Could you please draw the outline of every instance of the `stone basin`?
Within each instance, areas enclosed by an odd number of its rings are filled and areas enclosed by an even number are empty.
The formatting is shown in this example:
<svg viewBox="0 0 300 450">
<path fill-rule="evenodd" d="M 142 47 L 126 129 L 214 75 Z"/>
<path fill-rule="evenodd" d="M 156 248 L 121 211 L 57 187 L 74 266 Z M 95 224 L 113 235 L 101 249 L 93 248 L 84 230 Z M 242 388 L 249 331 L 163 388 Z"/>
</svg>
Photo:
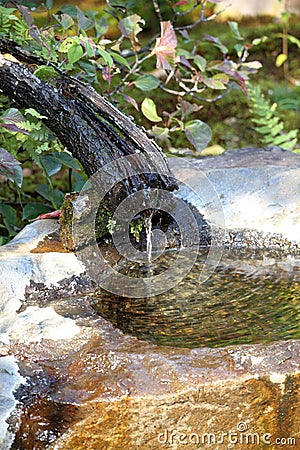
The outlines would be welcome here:
<svg viewBox="0 0 300 450">
<path fill-rule="evenodd" d="M 276 236 L 280 241 L 280 237 L 291 244 L 300 242 L 300 155 L 275 147 L 260 148 L 249 148 L 226 151 L 221 156 L 189 159 L 185 160 L 187 166 L 182 168 L 176 159 L 171 160 L 171 166 L 180 179 L 184 179 L 187 185 L 181 185 L 178 195 L 197 207 L 203 213 L 205 218 L 209 219 L 209 213 L 214 208 L 221 208 L 223 214 L 214 214 L 214 225 L 225 226 L 229 237 L 231 230 L 253 230 L 258 233 L 258 241 L 252 245 L 268 246 L 268 242 L 264 244 L 264 239 L 268 241 L 267 237 Z"/>
<path fill-rule="evenodd" d="M 73 253 L 65 253 L 57 240 L 58 223 L 54 220 L 36 221 L 28 226 L 10 243 L 0 249 L 0 311 L 0 449 L 31 450 L 51 449 L 84 450 L 180 449 L 213 448 L 219 450 L 234 448 L 242 450 L 264 448 L 300 448 L 300 340 L 296 339 L 247 345 L 231 345 L 220 348 L 178 348 L 151 343 L 122 332 L 96 313 L 91 306 L 90 296 L 95 289 L 93 282 L 87 277 L 84 266 Z M 298 212 L 296 202 L 299 191 L 297 173 L 291 180 L 290 171 L 296 169 L 299 160 L 298 156 L 284 153 L 284 157 L 293 158 L 283 165 L 282 159 L 262 150 L 267 172 L 277 179 L 272 167 L 276 166 L 281 179 L 289 180 L 290 196 L 281 197 L 280 207 L 289 218 Z M 218 192 L 223 202 L 227 197 L 229 207 L 233 202 L 235 189 L 239 186 L 241 195 L 257 192 L 264 196 L 263 185 L 266 179 L 258 169 L 255 177 L 249 172 L 255 186 L 243 182 L 238 185 L 239 176 L 232 178 L 232 190 L 223 186 Z M 215 190 L 220 189 L 217 180 L 223 180 L 226 160 L 229 184 L 232 158 L 236 161 L 236 154 L 229 152 L 225 159 L 209 159 L 205 169 L 202 161 L 195 161 L 214 185 Z M 297 222 L 292 224 L 292 238 L 288 233 L 284 236 L 285 242 L 294 243 L 292 260 L 289 254 L 285 256 L 281 267 L 284 271 L 287 263 L 297 267 Z M 228 231 L 234 223 L 224 202 L 226 227 Z M 269 198 L 272 205 L 277 185 L 270 182 Z M 259 233 L 276 233 L 283 230 L 277 228 L 257 229 Z M 249 229 L 252 223 L 245 221 L 239 224 L 241 229 Z M 277 156 L 282 151 L 274 149 Z"/>
</svg>

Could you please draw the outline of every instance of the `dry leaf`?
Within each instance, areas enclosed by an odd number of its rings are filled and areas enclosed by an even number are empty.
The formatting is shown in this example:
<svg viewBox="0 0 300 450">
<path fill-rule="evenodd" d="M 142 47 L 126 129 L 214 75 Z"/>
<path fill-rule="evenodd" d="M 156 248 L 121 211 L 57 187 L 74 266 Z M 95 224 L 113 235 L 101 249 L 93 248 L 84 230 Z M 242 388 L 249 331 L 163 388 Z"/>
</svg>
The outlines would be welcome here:
<svg viewBox="0 0 300 450">
<path fill-rule="evenodd" d="M 167 69 L 172 70 L 172 66 L 174 65 L 175 55 L 175 51 L 177 44 L 177 40 L 175 32 L 170 21 L 161 22 L 161 37 L 156 40 L 156 44 L 153 50 L 152 54 L 155 54 L 157 58 L 157 68 Z"/>
</svg>

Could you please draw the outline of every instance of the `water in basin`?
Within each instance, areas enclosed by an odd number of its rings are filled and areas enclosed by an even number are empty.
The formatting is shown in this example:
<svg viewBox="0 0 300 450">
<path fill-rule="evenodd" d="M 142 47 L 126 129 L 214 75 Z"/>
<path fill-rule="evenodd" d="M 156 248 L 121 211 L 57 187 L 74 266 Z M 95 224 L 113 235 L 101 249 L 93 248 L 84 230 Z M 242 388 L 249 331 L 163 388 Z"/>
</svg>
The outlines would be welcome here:
<svg viewBox="0 0 300 450">
<path fill-rule="evenodd" d="M 300 313 L 300 259 L 290 255 L 280 257 L 264 252 L 238 252 L 229 251 L 225 252 L 218 266 L 210 278 L 205 283 L 199 283 L 199 275 L 206 258 L 206 251 L 201 251 L 190 273 L 178 284 L 173 289 L 153 297 L 138 298 L 123 297 L 102 290 L 93 297 L 92 304 L 99 314 L 110 321 L 118 328 L 141 339 L 168 346 L 189 347 L 209 346 L 216 347 L 234 344 L 251 344 L 296 338 L 300 338 L 300 327 L 299 323 Z M 130 277 L 148 277 L 150 268 L 146 265 L 140 266 L 136 263 L 128 263 L 118 270 Z M 156 274 L 169 267 L 176 256 L 176 251 L 170 251 L 152 262 L 151 274 Z"/>
</svg>

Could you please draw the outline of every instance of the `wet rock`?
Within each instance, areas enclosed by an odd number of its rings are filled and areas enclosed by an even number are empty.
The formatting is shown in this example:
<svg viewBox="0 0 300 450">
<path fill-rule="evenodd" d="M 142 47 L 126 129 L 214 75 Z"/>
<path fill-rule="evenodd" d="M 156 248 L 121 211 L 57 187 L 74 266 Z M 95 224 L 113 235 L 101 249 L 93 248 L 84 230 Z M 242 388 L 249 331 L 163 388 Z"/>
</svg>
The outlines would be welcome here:
<svg viewBox="0 0 300 450">
<path fill-rule="evenodd" d="M 16 450 L 80 450 L 131 450 L 137 448 L 148 450 L 164 448 L 177 449 L 212 448 L 219 450 L 234 448 L 241 450 L 263 448 L 298 448 L 300 444 L 300 341 L 296 339 L 251 345 L 232 345 L 221 348 L 179 348 L 162 346 L 137 339 L 116 329 L 110 322 L 99 316 L 91 306 L 90 292 L 95 287 L 85 274 L 85 268 L 72 253 L 53 252 L 38 253 L 49 235 L 53 240 L 59 226 L 55 220 L 36 221 L 27 227 L 9 244 L 0 249 L 0 351 L 0 383 L 2 399 L 0 413 L 0 448 Z M 235 202 L 234 189 L 239 188 L 242 195 L 252 195 L 256 188 L 262 197 L 266 192 L 260 188 L 261 178 L 267 183 L 261 168 L 268 171 L 269 198 L 274 201 L 273 195 L 281 196 L 275 181 L 281 176 L 281 187 L 287 190 L 286 179 L 291 170 L 300 170 L 297 161 L 290 169 L 292 155 L 275 149 L 269 153 L 265 150 L 258 151 L 255 165 L 246 150 L 239 155 L 229 151 L 219 163 L 210 158 L 194 164 L 208 164 L 204 170 L 211 183 L 227 179 L 229 186 L 226 192 L 221 185 L 218 194 L 227 213 Z M 240 230 L 231 233 L 237 255 L 243 252 L 244 237 L 259 243 L 261 229 L 248 235 L 249 222 L 240 222 Z M 268 257 L 262 257 L 259 268 L 255 259 L 242 265 L 237 256 L 235 263 L 239 270 L 267 272 L 276 255 L 271 252 Z M 293 283 L 294 257 L 287 256 L 278 263 L 278 271 L 288 270 Z M 230 167 L 245 155 L 245 185 L 240 182 L 243 168 Z M 278 220 L 268 232 L 270 241 L 282 239 L 274 234 L 280 224 Z M 297 213 L 287 194 L 284 214 Z M 232 225 L 230 216 L 225 214 L 226 226 Z M 238 174 L 231 179 L 229 175 L 231 169 Z M 290 192 L 292 198 L 296 201 L 297 192 Z M 237 317 L 241 305 L 236 303 Z M 271 158 L 274 165 L 268 166 Z"/>
<path fill-rule="evenodd" d="M 66 297 L 66 290 L 63 297 L 50 296 L 50 290 L 66 289 L 70 268 L 76 281 L 82 276 L 80 268 L 72 257 L 67 262 L 65 253 L 51 253 L 47 255 L 60 271 L 59 277 L 52 267 L 47 278 L 45 270 L 38 285 L 39 270 L 34 269 L 46 255 L 27 252 L 23 256 L 20 247 L 31 249 L 33 244 L 23 242 L 16 245 L 12 242 L 9 253 L 4 246 L 1 263 L 7 259 L 15 263 L 14 269 L 17 273 L 26 256 L 28 274 L 16 291 L 10 290 L 11 302 L 15 294 L 24 308 L 19 314 L 15 311 L 9 326 L 2 330 L 5 341 L 5 353 L 13 356 L 18 365 L 0 374 L 2 385 L 9 372 L 11 389 L 16 395 L 8 401 L 3 401 L 2 429 L 5 429 L 6 441 L 12 450 L 106 449 L 117 450 L 176 448 L 184 447 L 190 450 L 198 447 L 220 449 L 233 447 L 241 449 L 275 445 L 276 439 L 291 443 L 291 448 L 298 448 L 300 436 L 299 420 L 300 408 L 299 390 L 300 376 L 300 343 L 296 340 L 266 344 L 230 346 L 223 348 L 178 348 L 155 345 L 124 334 L 103 318 L 99 317 L 91 307 L 89 297 Z M 34 303 L 39 301 L 33 291 L 38 286 L 41 290 L 41 296 L 48 291 L 47 308 L 40 308 Z M 24 286 L 33 279 L 31 294 L 24 292 Z M 26 298 L 31 295 L 31 305 L 26 308 Z M 50 231 L 54 223 L 48 222 Z M 251 272 L 255 263 L 249 265 Z M 74 294 L 74 286 L 69 289 Z"/>
<path fill-rule="evenodd" d="M 0 448 L 4 450 L 10 448 L 8 444 L 11 439 L 12 434 L 7 431 L 7 417 L 15 406 L 15 400 L 11 393 L 23 380 L 18 374 L 18 367 L 10 351 L 10 342 L 17 341 L 22 347 L 22 343 L 37 342 L 47 339 L 72 339 L 80 330 L 73 319 L 58 315 L 52 307 L 40 308 L 36 305 L 24 308 L 26 288 L 35 282 L 49 288 L 54 286 L 61 280 L 82 273 L 83 269 L 74 254 L 58 253 L 31 253 L 46 237 L 50 237 L 58 228 L 56 221 L 48 220 L 35 222 L 28 226 L 18 234 L 15 239 L 8 244 L 0 248 L 0 290 L 1 294 L 0 303 L 0 380 L 1 411 L 0 416 Z M 22 306 L 24 311 L 18 312 Z"/>
<path fill-rule="evenodd" d="M 155 346 L 121 334 L 102 319 L 97 324 L 98 329 L 86 342 L 64 351 L 59 358 L 55 358 L 41 346 L 36 350 L 27 346 L 19 351 L 18 358 L 26 360 L 27 366 L 39 373 L 49 373 L 50 366 L 56 377 L 55 382 L 46 389 L 46 395 L 40 402 L 41 410 L 33 409 L 33 395 L 27 397 L 27 410 L 26 424 L 22 423 L 13 448 L 26 450 L 43 448 L 77 450 L 81 448 L 87 450 L 103 449 L 120 450 L 169 448 L 176 449 L 182 447 L 191 450 L 199 447 L 220 449 L 233 447 L 241 450 L 263 448 L 263 445 L 275 445 L 276 439 L 289 439 L 290 448 L 298 448 L 300 436 L 299 416 L 300 412 L 299 382 L 300 346 L 298 341 L 279 342 L 275 344 L 231 347 L 220 349 L 205 348 L 190 350 Z M 45 422 L 46 414 L 47 428 L 57 432 L 56 438 L 43 444 L 38 440 Z M 31 377 L 30 392 L 41 392 L 41 380 Z M 23 431 L 31 426 L 37 434 L 29 440 Z M 49 418 L 49 407 L 56 412 L 59 404 L 63 413 Z M 22 390 L 18 394 L 22 400 Z"/>
<path fill-rule="evenodd" d="M 19 373 L 19 369 L 14 357 L 10 355 L 5 356 L 0 354 L 0 448 L 9 449 L 14 439 L 14 436 L 9 427 L 7 420 L 14 409 L 16 408 L 17 402 L 13 394 L 20 384 L 25 382 L 25 378 L 21 377 Z"/>
</svg>

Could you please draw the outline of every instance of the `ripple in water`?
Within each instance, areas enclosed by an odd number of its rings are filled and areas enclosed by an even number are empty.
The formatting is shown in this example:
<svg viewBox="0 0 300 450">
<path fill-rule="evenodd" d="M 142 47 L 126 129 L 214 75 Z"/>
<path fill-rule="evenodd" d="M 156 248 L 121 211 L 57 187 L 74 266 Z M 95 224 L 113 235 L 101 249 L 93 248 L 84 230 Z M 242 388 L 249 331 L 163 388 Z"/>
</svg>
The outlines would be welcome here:
<svg viewBox="0 0 300 450">
<path fill-rule="evenodd" d="M 234 344 L 251 344 L 300 337 L 299 313 L 300 309 L 300 262 L 289 256 L 275 259 L 265 253 L 258 254 L 248 253 L 243 255 L 229 252 L 223 256 L 218 267 L 211 277 L 203 285 L 197 281 L 205 260 L 205 253 L 200 254 L 197 261 L 189 275 L 173 289 L 165 293 L 152 297 L 136 298 L 121 297 L 104 291 L 98 292 L 93 299 L 93 306 L 100 315 L 110 321 L 118 328 L 141 339 L 164 345 L 193 348 L 201 346 L 219 347 Z M 145 265 L 141 267 L 134 263 L 125 265 L 118 270 L 130 277 L 146 277 L 149 270 Z M 151 270 L 154 275 L 159 273 L 169 267 L 176 256 L 174 251 L 155 260 Z"/>
</svg>

